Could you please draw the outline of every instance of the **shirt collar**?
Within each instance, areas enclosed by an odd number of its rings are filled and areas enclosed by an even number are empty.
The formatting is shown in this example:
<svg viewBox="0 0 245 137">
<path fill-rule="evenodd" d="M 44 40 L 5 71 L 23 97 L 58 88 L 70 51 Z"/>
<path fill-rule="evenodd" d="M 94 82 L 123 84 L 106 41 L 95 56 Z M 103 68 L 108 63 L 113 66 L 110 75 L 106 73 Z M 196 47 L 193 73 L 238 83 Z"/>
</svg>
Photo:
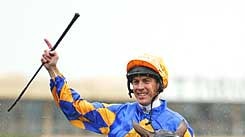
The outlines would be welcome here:
<svg viewBox="0 0 245 137">
<path fill-rule="evenodd" d="M 151 110 L 151 104 L 147 105 L 148 106 L 144 106 L 140 104 L 139 105 L 141 109 L 142 109 L 144 113 L 149 113 Z M 159 98 L 158 97 L 153 101 L 152 108 L 152 109 L 160 106 L 161 104 L 161 102 Z"/>
</svg>

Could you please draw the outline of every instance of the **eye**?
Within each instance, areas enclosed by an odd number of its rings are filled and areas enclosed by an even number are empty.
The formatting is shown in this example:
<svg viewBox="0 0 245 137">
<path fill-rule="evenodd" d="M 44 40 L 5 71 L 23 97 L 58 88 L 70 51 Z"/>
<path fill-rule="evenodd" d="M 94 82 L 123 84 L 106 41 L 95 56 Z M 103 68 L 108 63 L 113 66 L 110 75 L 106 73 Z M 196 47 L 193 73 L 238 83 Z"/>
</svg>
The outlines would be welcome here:
<svg viewBox="0 0 245 137">
<path fill-rule="evenodd" d="M 139 82 L 139 80 L 133 79 L 132 81 L 132 85 L 137 85 Z"/>
<path fill-rule="evenodd" d="M 144 81 L 142 82 L 147 83 L 149 83 L 153 80 L 150 78 L 146 78 L 142 80 Z"/>
</svg>

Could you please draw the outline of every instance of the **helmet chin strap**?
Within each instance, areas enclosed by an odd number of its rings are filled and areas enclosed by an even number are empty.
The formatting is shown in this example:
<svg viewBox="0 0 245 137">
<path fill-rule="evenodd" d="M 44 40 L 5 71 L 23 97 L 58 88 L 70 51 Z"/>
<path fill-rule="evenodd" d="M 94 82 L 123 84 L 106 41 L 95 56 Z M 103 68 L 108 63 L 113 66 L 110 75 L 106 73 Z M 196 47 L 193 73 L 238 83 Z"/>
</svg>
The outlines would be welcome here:
<svg viewBox="0 0 245 137">
<path fill-rule="evenodd" d="M 133 91 L 130 87 L 130 81 L 127 82 L 128 92 L 129 90 L 128 94 L 131 99 L 132 97 L 131 93 L 133 93 Z"/>
<path fill-rule="evenodd" d="M 150 118 L 148 122 L 144 124 L 147 125 L 151 124 L 152 120 L 152 111 L 153 103 L 156 98 L 159 94 L 159 91 L 158 94 L 153 97 L 151 101 L 150 108 L 150 110 L 149 115 L 150 113 Z"/>
<path fill-rule="evenodd" d="M 150 118 L 148 122 L 144 124 L 147 125 L 148 125 L 152 123 L 152 113 L 153 103 L 154 101 L 158 96 L 162 91 L 163 93 L 163 87 L 161 83 L 160 86 L 161 87 L 159 87 L 157 95 L 156 95 L 152 98 L 150 106 L 150 110 L 149 115 L 150 113 Z"/>
</svg>

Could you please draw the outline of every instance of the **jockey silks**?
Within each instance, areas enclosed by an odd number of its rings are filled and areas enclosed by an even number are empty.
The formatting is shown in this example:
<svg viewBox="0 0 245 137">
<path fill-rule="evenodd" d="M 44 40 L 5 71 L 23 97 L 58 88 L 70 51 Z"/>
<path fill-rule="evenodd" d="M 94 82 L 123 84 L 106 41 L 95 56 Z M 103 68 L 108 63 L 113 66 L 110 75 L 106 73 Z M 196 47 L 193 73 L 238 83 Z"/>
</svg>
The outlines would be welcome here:
<svg viewBox="0 0 245 137">
<path fill-rule="evenodd" d="M 154 131 L 162 129 L 172 131 L 176 131 L 179 124 L 184 118 L 178 113 L 174 111 L 167 107 L 167 101 L 163 100 L 160 100 L 160 105 L 152 109 L 151 124 L 145 124 L 149 121 L 150 115 L 144 112 L 142 108 L 137 102 L 121 104 L 109 104 L 98 102 L 89 102 L 81 97 L 75 90 L 70 88 L 63 76 L 57 76 L 54 81 L 52 78 L 50 81 L 50 88 L 55 101 L 57 105 L 63 112 L 71 124 L 79 128 L 91 131 L 96 133 L 108 135 L 110 137 L 140 137 L 138 133 L 134 129 L 132 123 L 133 121 L 138 123 L 144 128 L 150 131 Z M 185 133 L 184 137 L 194 137 L 194 133 L 193 130 L 187 122 L 188 128 Z"/>
</svg>

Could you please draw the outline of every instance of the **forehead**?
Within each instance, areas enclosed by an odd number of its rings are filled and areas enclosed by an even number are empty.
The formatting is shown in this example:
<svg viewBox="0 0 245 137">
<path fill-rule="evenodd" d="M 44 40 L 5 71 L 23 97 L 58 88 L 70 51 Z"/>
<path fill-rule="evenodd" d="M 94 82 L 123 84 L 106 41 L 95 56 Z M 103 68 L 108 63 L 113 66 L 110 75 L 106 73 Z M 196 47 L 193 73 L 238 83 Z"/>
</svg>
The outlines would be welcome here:
<svg viewBox="0 0 245 137">
<path fill-rule="evenodd" d="M 137 80 L 146 79 L 154 79 L 155 81 L 155 78 L 153 76 L 149 75 L 137 75 L 133 77 L 133 80 Z"/>
</svg>

